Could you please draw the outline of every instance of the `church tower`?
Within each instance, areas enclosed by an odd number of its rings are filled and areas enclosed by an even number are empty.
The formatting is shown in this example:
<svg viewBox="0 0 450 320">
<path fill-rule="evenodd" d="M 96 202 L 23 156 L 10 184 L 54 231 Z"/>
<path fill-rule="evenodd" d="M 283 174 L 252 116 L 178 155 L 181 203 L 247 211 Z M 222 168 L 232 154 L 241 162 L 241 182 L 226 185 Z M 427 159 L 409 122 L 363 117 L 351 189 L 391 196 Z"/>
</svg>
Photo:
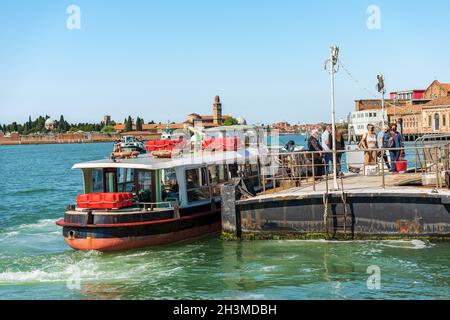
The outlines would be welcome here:
<svg viewBox="0 0 450 320">
<path fill-rule="evenodd" d="M 216 125 L 222 125 L 222 105 L 220 101 L 220 97 L 218 95 L 215 97 L 215 101 L 213 105 L 213 123 Z"/>
</svg>

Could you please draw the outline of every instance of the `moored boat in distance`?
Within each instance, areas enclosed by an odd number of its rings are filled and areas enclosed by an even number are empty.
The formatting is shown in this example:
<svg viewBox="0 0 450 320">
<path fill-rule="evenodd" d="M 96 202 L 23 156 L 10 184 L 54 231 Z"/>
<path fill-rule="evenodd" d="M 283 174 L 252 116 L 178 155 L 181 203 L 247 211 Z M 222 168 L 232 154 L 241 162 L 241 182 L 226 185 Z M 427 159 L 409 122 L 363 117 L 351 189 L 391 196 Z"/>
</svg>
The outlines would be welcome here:
<svg viewBox="0 0 450 320">
<path fill-rule="evenodd" d="M 122 158 L 126 158 L 135 157 L 141 154 L 146 153 L 146 148 L 144 142 L 139 140 L 133 136 L 122 136 L 122 140 L 118 141 L 114 144 L 113 151 L 110 157 L 117 158 L 115 157 Z"/>
<path fill-rule="evenodd" d="M 132 158 L 106 159 L 75 164 L 72 168 L 81 170 L 83 174 L 84 194 L 77 197 L 77 204 L 69 206 L 63 218 L 56 222 L 63 230 L 64 239 L 70 247 L 79 250 L 115 251 L 170 243 L 218 232 L 221 227 L 221 204 L 220 189 L 221 185 L 231 180 L 242 179 L 256 191 L 262 188 L 259 174 L 260 166 L 264 162 L 259 142 L 247 137 L 250 131 L 247 127 L 243 135 L 243 141 L 238 137 L 220 137 L 208 142 L 200 152 L 176 155 L 170 158 L 158 156 L 159 150 Z M 218 133 L 221 128 L 214 128 Z M 211 149 L 212 142 L 215 147 Z"/>
</svg>

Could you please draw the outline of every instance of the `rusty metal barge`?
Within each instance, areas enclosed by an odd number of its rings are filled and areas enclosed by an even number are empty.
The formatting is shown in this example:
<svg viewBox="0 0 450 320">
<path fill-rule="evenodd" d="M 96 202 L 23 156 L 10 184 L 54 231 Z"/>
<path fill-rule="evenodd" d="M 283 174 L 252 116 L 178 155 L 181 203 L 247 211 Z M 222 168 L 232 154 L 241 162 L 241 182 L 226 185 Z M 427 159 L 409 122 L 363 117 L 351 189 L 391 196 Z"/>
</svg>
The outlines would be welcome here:
<svg viewBox="0 0 450 320">
<path fill-rule="evenodd" d="M 415 168 L 403 173 L 390 174 L 385 163 L 378 163 L 379 170 L 370 174 L 358 173 L 348 173 L 338 179 L 339 189 L 332 188 L 332 178 L 327 175 L 320 177 L 315 176 L 314 164 L 307 160 L 314 157 L 307 152 L 273 155 L 273 167 L 268 171 L 277 172 L 270 179 L 276 188 L 272 190 L 266 190 L 253 197 L 243 197 L 237 188 L 232 185 L 223 185 L 222 190 L 222 233 L 225 238 L 264 239 L 371 239 L 428 238 L 450 240 L 450 191 L 448 186 L 449 154 L 449 145 L 441 146 L 416 147 L 406 151 L 410 156 L 410 163 L 416 163 Z"/>
</svg>

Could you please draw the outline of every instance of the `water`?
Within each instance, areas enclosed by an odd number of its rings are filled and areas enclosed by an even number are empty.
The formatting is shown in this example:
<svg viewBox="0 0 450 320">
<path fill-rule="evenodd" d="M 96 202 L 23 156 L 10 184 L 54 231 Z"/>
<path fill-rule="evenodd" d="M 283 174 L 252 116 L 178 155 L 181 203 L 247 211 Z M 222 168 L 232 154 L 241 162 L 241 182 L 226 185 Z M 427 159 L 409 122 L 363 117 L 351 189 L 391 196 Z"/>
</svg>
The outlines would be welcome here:
<svg viewBox="0 0 450 320">
<path fill-rule="evenodd" d="M 67 247 L 54 220 L 61 217 L 67 204 L 74 202 L 75 196 L 82 192 L 81 172 L 69 168 L 77 162 L 102 158 L 109 154 L 112 144 L 98 144 L 47 145 L 31 146 L 0 146 L 0 159 L 2 178 L 0 186 L 0 299 L 172 299 L 184 298 L 213 299 L 450 299 L 450 244 L 421 241 L 356 241 L 347 243 L 318 241 L 278 241 L 228 242 L 212 237 L 165 246 L 119 253 L 77 252 Z M 381 290 L 369 290 L 366 283 L 368 276 L 367 269 L 372 264 L 381 268 Z"/>
</svg>

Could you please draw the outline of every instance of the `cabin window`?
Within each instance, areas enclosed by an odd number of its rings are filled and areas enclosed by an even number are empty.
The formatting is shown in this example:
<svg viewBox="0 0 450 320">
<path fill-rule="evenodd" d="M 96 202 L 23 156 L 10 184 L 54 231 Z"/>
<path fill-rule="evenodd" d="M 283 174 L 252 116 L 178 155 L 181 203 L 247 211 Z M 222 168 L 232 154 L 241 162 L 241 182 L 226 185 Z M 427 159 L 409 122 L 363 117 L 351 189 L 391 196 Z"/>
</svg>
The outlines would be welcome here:
<svg viewBox="0 0 450 320">
<path fill-rule="evenodd" d="M 229 178 L 232 178 L 239 177 L 239 168 L 237 163 L 231 163 L 233 164 L 229 164 L 228 169 L 229 174 Z"/>
<path fill-rule="evenodd" d="M 103 173 L 102 169 L 94 169 L 92 172 L 92 192 L 96 193 L 103 192 Z"/>
<path fill-rule="evenodd" d="M 208 183 L 208 177 L 206 168 L 201 168 L 199 169 L 190 169 L 185 171 L 186 185 L 188 202 L 194 202 L 199 201 L 206 200 L 210 199 L 210 191 Z"/>
<path fill-rule="evenodd" d="M 118 168 L 117 171 L 118 188 L 119 192 L 135 192 L 135 183 L 134 179 L 135 171 L 134 169 L 126 168 Z"/>
<path fill-rule="evenodd" d="M 162 175 L 162 197 L 163 201 L 179 201 L 179 187 L 176 175 L 175 169 L 171 168 L 167 169 L 163 169 L 161 173 Z"/>
<path fill-rule="evenodd" d="M 140 202 L 154 202 L 154 195 L 152 171 L 146 171 L 140 170 L 138 171 L 137 172 L 137 195 Z"/>
<path fill-rule="evenodd" d="M 208 167 L 209 173 L 210 183 L 212 187 L 212 190 L 213 196 L 219 196 L 220 194 L 220 185 L 228 181 L 228 174 L 226 165 L 212 165 Z"/>
<path fill-rule="evenodd" d="M 117 191 L 117 186 L 116 179 L 117 173 L 116 169 L 105 169 L 104 177 L 105 179 L 104 185 L 104 189 L 106 193 L 115 192 Z"/>
</svg>

